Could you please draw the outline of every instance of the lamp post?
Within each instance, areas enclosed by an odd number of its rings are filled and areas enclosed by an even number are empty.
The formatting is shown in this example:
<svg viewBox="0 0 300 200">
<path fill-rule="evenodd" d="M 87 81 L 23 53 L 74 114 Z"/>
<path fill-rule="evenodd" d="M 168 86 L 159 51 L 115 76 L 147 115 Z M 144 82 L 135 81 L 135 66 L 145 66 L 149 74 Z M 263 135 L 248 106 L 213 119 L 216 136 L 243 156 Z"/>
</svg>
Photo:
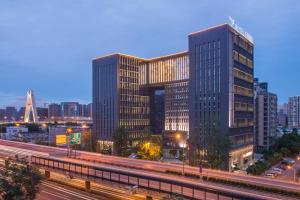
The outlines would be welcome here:
<svg viewBox="0 0 300 200">
<path fill-rule="evenodd" d="M 184 143 L 183 141 L 180 145 L 182 148 L 182 156 L 183 154 L 182 163 L 182 176 L 184 176 L 184 172 L 185 158 L 185 150 L 184 152 L 186 145 L 185 141 Z"/>
<path fill-rule="evenodd" d="M 180 133 L 177 133 L 176 135 L 176 139 L 180 142 L 178 142 L 180 148 L 181 146 L 182 150 L 182 176 L 184 176 L 184 172 L 185 158 L 185 153 L 184 151 L 186 147 L 186 143 L 182 138 Z M 181 140 L 181 141 L 178 140 L 182 139 Z"/>
<path fill-rule="evenodd" d="M 67 128 L 66 132 L 67 142 L 66 140 L 67 144 L 67 157 L 71 156 L 70 155 L 70 134 L 74 131 L 70 128 Z"/>
</svg>

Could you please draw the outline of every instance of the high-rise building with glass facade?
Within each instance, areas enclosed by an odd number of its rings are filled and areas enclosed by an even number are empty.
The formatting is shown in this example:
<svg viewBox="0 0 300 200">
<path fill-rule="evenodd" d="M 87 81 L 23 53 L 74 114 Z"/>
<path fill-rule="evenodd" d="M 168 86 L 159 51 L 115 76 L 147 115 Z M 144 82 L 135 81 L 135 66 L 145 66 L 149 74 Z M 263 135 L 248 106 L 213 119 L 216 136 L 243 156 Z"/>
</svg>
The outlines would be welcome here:
<svg viewBox="0 0 300 200">
<path fill-rule="evenodd" d="M 217 128 L 232 141 L 231 148 L 226 151 L 229 156 L 225 163 L 223 168 L 228 169 L 235 167 L 243 167 L 251 162 L 253 154 L 253 44 L 251 40 L 232 25 L 226 24 L 195 33 L 189 34 L 189 51 L 156 58 L 147 59 L 121 54 L 114 54 L 93 59 L 93 135 L 99 149 L 112 144 L 113 132 L 119 127 L 124 127 L 130 132 L 132 137 L 138 137 L 146 126 L 151 126 L 152 130 L 157 133 L 161 132 L 170 138 L 174 137 L 174 133 L 180 133 L 185 139 L 189 138 L 189 160 L 192 165 L 199 165 L 203 159 L 201 155 L 205 152 L 205 142 L 203 138 Z M 171 139 L 166 146 L 176 146 L 177 141 Z M 164 105 L 158 106 L 157 101 Z M 157 109 L 164 111 L 157 113 Z"/>
<path fill-rule="evenodd" d="M 288 104 L 288 126 L 291 128 L 299 128 L 300 126 L 300 96 L 296 96 L 292 97 L 289 97 Z"/>
</svg>

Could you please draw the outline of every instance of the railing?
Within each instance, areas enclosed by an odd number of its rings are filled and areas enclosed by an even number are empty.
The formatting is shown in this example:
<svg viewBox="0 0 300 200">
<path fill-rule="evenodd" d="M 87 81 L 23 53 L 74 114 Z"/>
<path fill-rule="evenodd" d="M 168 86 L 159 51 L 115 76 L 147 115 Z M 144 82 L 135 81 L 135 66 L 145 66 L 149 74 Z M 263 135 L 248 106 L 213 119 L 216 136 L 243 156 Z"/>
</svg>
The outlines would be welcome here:
<svg viewBox="0 0 300 200">
<path fill-rule="evenodd" d="M 216 189 L 213 189 L 187 182 L 175 180 L 170 178 L 155 176 L 151 176 L 143 175 L 138 173 L 131 172 L 115 169 L 109 169 L 105 167 L 92 166 L 73 162 L 63 161 L 58 159 L 52 158 L 46 158 L 42 157 L 32 156 L 31 159 L 31 164 L 48 169 L 60 170 L 69 174 L 74 174 L 87 179 L 96 180 L 98 179 L 125 184 L 159 192 L 171 194 L 179 194 L 186 198 L 191 199 L 246 199 L 251 200 L 260 198 L 254 197 L 250 197 L 247 195 L 238 194 L 231 192 L 224 191 L 220 191 Z"/>
</svg>

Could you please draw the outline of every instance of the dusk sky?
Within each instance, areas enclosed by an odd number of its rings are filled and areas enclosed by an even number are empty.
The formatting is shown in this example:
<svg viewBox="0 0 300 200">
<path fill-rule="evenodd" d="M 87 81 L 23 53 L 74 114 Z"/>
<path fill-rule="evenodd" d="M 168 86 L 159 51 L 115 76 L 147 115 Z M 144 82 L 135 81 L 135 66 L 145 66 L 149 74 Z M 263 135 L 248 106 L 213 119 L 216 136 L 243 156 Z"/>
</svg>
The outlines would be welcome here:
<svg viewBox="0 0 300 200">
<path fill-rule="evenodd" d="M 159 56 L 187 50 L 188 46 L 187 34 L 209 27 L 228 22 L 228 16 L 232 16 L 238 24 L 253 36 L 255 45 L 254 55 L 255 76 L 261 80 L 269 83 L 270 90 L 278 95 L 279 103 L 287 102 L 289 96 L 300 95 L 300 0 L 242 0 L 231 1 L 193 0 L 187 1 L 175 0 L 46 0 L 0 0 L 0 107 L 11 105 L 25 105 L 25 97 L 27 89 L 34 89 L 39 104 L 46 102 L 77 101 L 88 104 L 92 99 L 92 59 L 99 56 L 115 52 L 120 52 L 145 58 Z"/>
</svg>

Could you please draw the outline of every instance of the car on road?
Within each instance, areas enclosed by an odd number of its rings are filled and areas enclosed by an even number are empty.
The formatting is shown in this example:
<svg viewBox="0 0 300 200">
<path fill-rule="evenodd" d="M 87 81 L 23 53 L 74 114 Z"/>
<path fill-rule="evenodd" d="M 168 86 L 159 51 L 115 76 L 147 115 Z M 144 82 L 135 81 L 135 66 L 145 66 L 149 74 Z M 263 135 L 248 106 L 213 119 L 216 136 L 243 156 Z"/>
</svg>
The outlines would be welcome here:
<svg viewBox="0 0 300 200">
<path fill-rule="evenodd" d="M 275 167 L 271 170 L 279 172 L 283 173 L 281 172 L 284 170 L 278 167 Z"/>
<path fill-rule="evenodd" d="M 273 170 L 268 173 L 276 174 L 274 175 L 276 176 L 281 175 L 283 173 L 280 171 L 275 171 Z"/>
<path fill-rule="evenodd" d="M 281 175 L 283 173 L 284 169 L 278 167 L 274 167 L 272 170 L 272 171 L 278 173 L 276 174 Z"/>
<path fill-rule="evenodd" d="M 266 177 L 275 178 L 275 174 L 270 173 L 266 173 L 265 176 Z"/>
<path fill-rule="evenodd" d="M 141 156 L 134 153 L 132 154 L 127 158 L 136 159 L 140 159 L 141 157 Z"/>
</svg>

